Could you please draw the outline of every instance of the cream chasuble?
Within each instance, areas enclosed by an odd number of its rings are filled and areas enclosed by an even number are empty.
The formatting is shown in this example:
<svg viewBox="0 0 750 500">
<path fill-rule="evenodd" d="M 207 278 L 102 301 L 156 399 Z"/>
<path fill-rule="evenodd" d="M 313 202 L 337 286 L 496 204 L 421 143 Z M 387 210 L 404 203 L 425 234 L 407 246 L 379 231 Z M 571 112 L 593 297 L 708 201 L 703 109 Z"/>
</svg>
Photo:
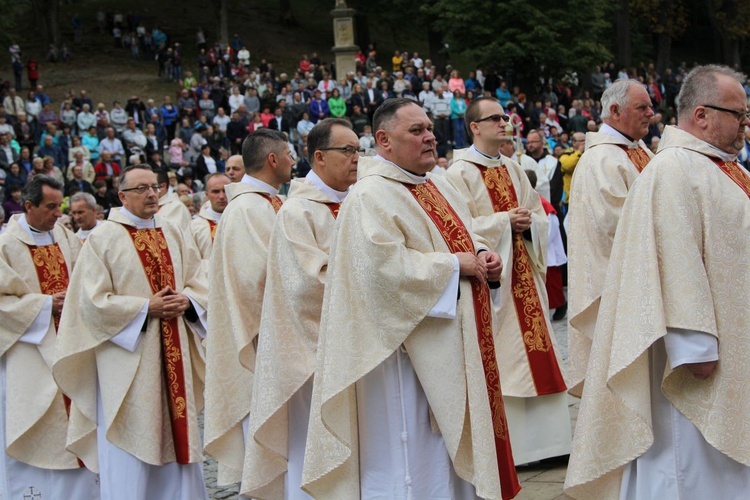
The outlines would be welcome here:
<svg viewBox="0 0 750 500">
<path fill-rule="evenodd" d="M 206 370 L 206 402 L 204 435 L 206 452 L 219 462 L 218 484 L 229 484 L 241 481 L 245 453 L 243 423 L 250 412 L 256 344 L 255 340 L 259 330 L 266 275 L 267 247 L 276 213 L 275 204 L 282 206 L 275 189 L 245 174 L 241 183 L 229 184 L 225 188 L 229 203 L 223 214 L 216 233 L 210 262 L 209 325 L 206 346 L 207 357 Z"/>
<path fill-rule="evenodd" d="M 448 179 L 467 201 L 475 232 L 486 239 L 503 260 L 504 269 L 500 289 L 495 292 L 493 303 L 497 320 L 494 328 L 497 352 L 510 432 L 516 465 L 569 453 L 571 438 L 570 421 L 561 362 L 548 312 L 548 303 L 545 282 L 547 265 L 546 261 L 549 233 L 549 221 L 539 198 L 519 165 L 503 156 L 492 160 L 472 147 L 454 152 L 454 162 L 448 172 Z M 515 205 L 527 208 L 532 213 L 531 240 L 512 232 L 507 210 L 512 207 L 513 191 L 517 201 Z"/>
<path fill-rule="evenodd" d="M 37 494 L 44 498 L 99 498 L 95 474 L 81 466 L 75 455 L 66 450 L 67 413 L 69 404 L 53 379 L 51 369 L 55 353 L 58 317 L 53 316 L 51 294 L 65 290 L 81 246 L 80 240 L 58 223 L 51 232 L 34 233 L 23 214 L 11 217 L 7 231 L 0 238 L 0 310 L 3 320 L 0 324 L 0 440 L 2 451 L 0 458 L 0 498 L 16 498 Z"/>
<path fill-rule="evenodd" d="M 192 219 L 190 212 L 184 204 L 179 199 L 176 193 L 171 193 L 159 198 L 159 214 L 163 219 L 168 221 L 184 230 L 189 236 L 189 225 Z"/>
<path fill-rule="evenodd" d="M 654 157 L 642 142 L 632 142 L 610 127 L 602 127 L 603 132 L 589 132 L 586 136 L 586 148 L 574 172 L 571 184 L 571 199 L 568 215 L 568 271 L 569 281 L 568 296 L 569 308 L 568 345 L 569 349 L 568 376 L 571 394 L 580 397 L 589 357 L 601 295 L 615 233 L 622 208 L 629 190 L 639 174 L 639 170 L 623 148 L 631 150 L 640 150 L 645 158 Z"/>
<path fill-rule="evenodd" d="M 747 285 L 750 279 L 750 177 L 736 162 L 731 168 L 737 183 L 716 164 L 731 157 L 674 126 L 666 128 L 657 154 L 630 189 L 621 214 L 606 275 L 564 492 L 575 498 L 609 499 L 634 498 L 633 491 L 647 486 L 640 476 L 650 474 L 652 468 L 661 472 L 650 480 L 654 498 L 745 498 L 750 487 L 750 369 L 750 310 L 747 306 Z M 697 337 L 718 343 L 718 367 L 707 380 L 695 379 L 675 353 L 687 350 Z M 686 356 L 687 363 L 711 360 L 701 355 Z"/>
<path fill-rule="evenodd" d="M 196 308 L 206 309 L 207 289 L 197 249 L 183 230 L 165 221 L 157 214 L 152 221 L 152 229 L 138 229 L 135 222 L 120 208 L 110 212 L 109 220 L 89 236 L 79 258 L 80 265 L 74 271 L 66 300 L 79 307 L 64 309 L 61 322 L 57 358 L 53 370 L 55 378 L 72 401 L 71 419 L 68 431 L 68 449 L 79 454 L 87 464 L 97 465 L 97 424 L 106 431 L 106 441 L 147 464 L 198 463 L 202 461 L 200 432 L 197 417 L 202 408 L 204 366 L 199 347 L 201 340 L 199 333 L 187 323 L 184 316 L 165 322 L 149 317 L 144 324 L 145 329 L 128 348 L 116 343 L 116 337 L 132 325 L 147 306 L 154 286 L 160 289 L 166 278 L 173 279 L 174 289 L 188 296 Z M 103 420 L 97 423 L 97 379 Z M 151 262 L 148 275 L 143 259 Z M 164 384 L 165 372 L 169 375 L 170 385 Z M 184 438 L 175 444 L 174 437 L 178 434 Z"/>
<path fill-rule="evenodd" d="M 269 243 L 267 273 L 255 370 L 254 385 L 241 493 L 254 498 L 296 498 L 304 494 L 300 489 L 300 477 L 284 479 L 290 452 L 296 447 L 304 452 L 304 436 L 295 436 L 288 431 L 294 420 L 302 420 L 306 429 L 308 415 L 293 414 L 290 400 L 299 393 L 310 405 L 310 391 L 301 390 L 314 373 L 320 319 L 329 253 L 335 220 L 343 193 L 332 192 L 336 199 L 326 195 L 311 180 L 307 179 L 292 180 L 288 199 L 278 213 Z M 296 487 L 296 491 L 285 491 L 285 482 Z M 295 438 L 303 442 L 292 443 Z"/>
<path fill-rule="evenodd" d="M 365 157 L 360 159 L 361 177 L 350 193 L 337 219 L 325 287 L 303 477 L 303 489 L 317 498 L 358 498 L 360 494 L 360 446 L 378 446 L 378 442 L 359 443 L 359 437 L 369 431 L 358 427 L 358 421 L 368 416 L 356 414 L 362 397 L 355 388 L 387 360 L 397 358 L 404 347 L 409 360 L 408 372 L 415 373 L 427 399 L 433 431 L 439 430 L 451 462 L 449 467 L 462 479 L 472 484 L 481 498 L 511 498 L 518 490 L 501 492 L 493 419 L 489 401 L 470 280 L 461 278 L 457 312 L 453 319 L 426 317 L 445 291 L 454 270 L 453 256 L 439 229 L 405 184 L 414 184 L 413 178 L 389 162 Z M 440 176 L 431 176 L 431 182 L 458 214 L 466 229 L 471 230 L 471 220 L 458 193 Z M 507 430 L 503 409 L 495 421 Z M 445 480 L 450 471 L 433 471 Z M 502 398 L 496 385 L 500 410 Z M 391 429 L 391 434 L 403 432 L 399 429 Z"/>
<path fill-rule="evenodd" d="M 210 204 L 206 203 L 201 209 L 197 217 L 191 220 L 189 224 L 190 233 L 200 253 L 202 260 L 208 265 L 215 235 L 221 215 L 210 209 Z"/>
</svg>

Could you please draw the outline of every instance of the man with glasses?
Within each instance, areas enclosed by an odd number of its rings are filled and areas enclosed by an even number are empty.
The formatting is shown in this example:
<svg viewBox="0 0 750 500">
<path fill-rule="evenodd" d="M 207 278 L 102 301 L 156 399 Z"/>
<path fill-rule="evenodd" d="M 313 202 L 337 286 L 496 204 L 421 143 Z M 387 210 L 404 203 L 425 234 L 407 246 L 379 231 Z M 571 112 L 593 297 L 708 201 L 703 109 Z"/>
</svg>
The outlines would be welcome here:
<svg viewBox="0 0 750 500">
<path fill-rule="evenodd" d="M 250 415 L 241 493 L 249 497 L 265 497 L 264 491 L 285 491 L 283 497 L 289 499 L 307 497 L 300 489 L 322 304 L 329 256 L 336 218 L 352 184 L 356 182 L 360 151 L 357 136 L 347 120 L 333 118 L 319 121 L 309 134 L 307 143 L 313 168 L 305 177 L 292 180 L 289 197 L 278 212 L 269 243 L 267 272 L 255 370 L 252 408 Z M 279 451 L 275 445 L 280 439 L 287 443 L 285 453 Z"/>
<path fill-rule="evenodd" d="M 384 498 L 404 500 L 411 498 L 513 498 L 519 491 L 507 430 L 493 342 L 488 282 L 497 281 L 502 268 L 498 256 L 474 237 L 464 201 L 442 176 L 425 176 L 435 165 L 436 142 L 431 122 L 419 104 L 405 97 L 385 100 L 374 114 L 377 157 L 359 159 L 360 179 L 341 207 L 334 230 L 323 301 L 302 484 L 316 498 Z"/>
<path fill-rule="evenodd" d="M 219 462 L 218 484 L 240 482 L 243 468 L 245 435 L 248 415 L 250 411 L 257 342 L 266 277 L 268 245 L 276 214 L 283 204 L 277 193 L 283 183 L 289 182 L 295 161 L 287 145 L 287 138 L 282 132 L 263 128 L 248 136 L 242 144 L 242 155 L 246 173 L 239 182 L 226 185 L 225 189 L 229 204 L 223 213 L 216 232 L 209 269 L 210 299 L 209 335 L 207 341 L 205 436 L 205 451 Z"/>
<path fill-rule="evenodd" d="M 750 308 L 746 307 L 750 276 L 750 177 L 735 159 L 743 145 L 744 128 L 749 122 L 743 75 L 723 65 L 698 66 L 687 75 L 677 98 L 678 127 L 666 126 L 658 153 L 631 187 L 620 215 L 602 296 L 566 483 L 566 493 L 574 498 L 745 498 L 750 488 L 750 428 L 747 424 L 750 407 L 746 380 L 750 379 Z"/>
<path fill-rule="evenodd" d="M 495 344 L 514 457 L 517 465 L 568 454 L 570 450 L 571 434 L 566 390 L 559 350 L 548 314 L 548 299 L 545 285 L 546 261 L 549 234 L 548 219 L 538 193 L 533 189 L 521 166 L 500 154 L 500 146 L 505 137 L 505 113 L 497 99 L 486 97 L 471 102 L 466 114 L 469 135 L 473 138 L 473 146 L 455 152 L 454 162 L 447 174 L 448 181 L 462 194 L 468 206 L 475 232 L 489 243 L 489 247 L 499 254 L 506 268 L 500 288 L 493 292 L 493 304 L 497 320 L 494 326 Z"/>
<path fill-rule="evenodd" d="M 571 182 L 568 220 L 569 322 L 569 380 L 572 394 L 580 398 L 588 363 L 589 353 L 593 339 L 602 289 L 607 271 L 611 249 L 623 204 L 630 188 L 653 155 L 641 140 L 647 133 L 650 120 L 654 116 L 649 95 L 644 85 L 635 80 L 620 80 L 604 91 L 602 98 L 602 114 L 603 124 L 598 132 L 588 132 L 586 136 L 586 149 L 577 164 Z"/>
<path fill-rule="evenodd" d="M 176 499 L 207 498 L 202 471 L 201 436 L 198 421 L 203 399 L 203 361 L 197 353 L 205 332 L 207 297 L 208 292 L 197 249 L 189 238 L 184 238 L 181 230 L 157 214 L 159 186 L 155 175 L 148 166 L 128 166 L 119 178 L 119 196 L 124 206 L 112 210 L 108 220 L 88 236 L 71 279 L 65 302 L 76 306 L 63 308 L 53 373 L 63 391 L 71 400 L 67 445 L 86 465 L 99 470 L 102 497 L 114 499 L 146 499 L 161 491 Z"/>
</svg>

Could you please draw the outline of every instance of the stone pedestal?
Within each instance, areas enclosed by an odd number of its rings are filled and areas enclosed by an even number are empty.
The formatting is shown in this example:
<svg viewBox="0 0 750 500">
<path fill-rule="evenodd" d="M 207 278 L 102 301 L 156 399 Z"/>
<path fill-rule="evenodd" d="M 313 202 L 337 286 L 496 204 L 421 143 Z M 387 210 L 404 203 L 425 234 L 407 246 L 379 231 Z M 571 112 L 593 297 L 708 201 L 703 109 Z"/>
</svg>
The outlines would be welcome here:
<svg viewBox="0 0 750 500">
<path fill-rule="evenodd" d="M 335 9 L 330 12 L 333 21 L 334 41 L 335 45 L 332 49 L 335 59 L 337 77 L 340 78 L 349 72 L 356 73 L 355 55 L 359 49 L 355 42 L 355 27 L 354 22 L 355 10 L 347 7 L 344 1 L 337 0 Z"/>
</svg>

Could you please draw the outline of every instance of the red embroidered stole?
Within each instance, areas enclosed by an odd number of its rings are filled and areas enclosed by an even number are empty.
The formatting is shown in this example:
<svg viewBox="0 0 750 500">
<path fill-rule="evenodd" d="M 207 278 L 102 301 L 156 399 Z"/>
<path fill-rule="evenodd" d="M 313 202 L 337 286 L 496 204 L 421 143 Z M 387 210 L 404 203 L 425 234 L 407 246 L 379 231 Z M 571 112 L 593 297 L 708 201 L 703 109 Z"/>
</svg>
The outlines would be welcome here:
<svg viewBox="0 0 750 500">
<path fill-rule="evenodd" d="M 478 340 L 485 377 L 492 420 L 501 487 L 503 499 L 513 498 L 521 489 L 515 469 L 501 389 L 493 335 L 489 291 L 488 286 L 472 278 L 471 283 Z M 473 242 L 464 224 L 434 184 L 430 181 L 419 185 L 404 184 L 427 214 L 440 232 L 451 253 L 468 252 L 475 254 Z"/>
<path fill-rule="evenodd" d="M 58 244 L 54 243 L 50 245 L 40 246 L 28 246 L 38 279 L 41 293 L 45 295 L 53 295 L 67 290 L 69 283 L 69 273 L 64 256 Z M 58 331 L 61 313 L 53 314 L 52 317 L 56 335 Z M 63 400 L 66 413 L 69 418 L 71 401 L 64 393 Z M 79 467 L 84 467 L 83 461 L 78 460 Z"/>
<path fill-rule="evenodd" d="M 639 173 L 641 173 L 651 159 L 646 151 L 639 146 L 635 148 L 630 148 L 624 145 L 617 145 L 624 151 L 625 151 L 631 163 L 635 166 Z"/>
<path fill-rule="evenodd" d="M 209 229 L 212 242 L 214 241 L 217 227 L 218 226 L 216 222 L 210 219 L 206 219 L 209 225 Z"/>
<path fill-rule="evenodd" d="M 513 300 L 534 384 L 538 395 L 552 394 L 562 392 L 567 389 L 556 358 L 549 333 L 545 314 L 534 279 L 531 262 L 522 233 L 513 233 L 513 242 L 511 282 Z M 475 164 L 480 171 L 495 212 L 506 212 L 519 206 L 517 196 L 512 179 L 505 165 L 494 168 L 488 168 L 479 164 Z"/>
<path fill-rule="evenodd" d="M 281 207 L 283 203 L 283 201 L 277 196 L 270 196 L 269 194 L 263 193 L 257 193 L 269 201 L 274 209 L 274 210 L 277 214 L 278 212 Z"/>
<path fill-rule="evenodd" d="M 711 157 L 711 159 L 719 168 L 723 172 L 739 186 L 745 193 L 750 198 L 750 178 L 747 173 L 738 163 L 723 161 L 717 158 Z"/>
<path fill-rule="evenodd" d="M 333 215 L 334 219 L 336 219 L 339 213 L 341 203 L 329 202 L 325 203 L 325 204 L 329 209 Z"/>
<path fill-rule="evenodd" d="M 185 378 L 178 322 L 178 317 L 167 320 L 160 320 L 162 358 L 165 380 L 167 387 L 173 440 L 177 462 L 183 464 L 190 463 L 190 453 Z M 131 237 L 151 288 L 151 292 L 155 294 L 166 286 L 176 289 L 173 263 L 162 228 L 137 230 L 134 226 L 123 225 Z"/>
</svg>

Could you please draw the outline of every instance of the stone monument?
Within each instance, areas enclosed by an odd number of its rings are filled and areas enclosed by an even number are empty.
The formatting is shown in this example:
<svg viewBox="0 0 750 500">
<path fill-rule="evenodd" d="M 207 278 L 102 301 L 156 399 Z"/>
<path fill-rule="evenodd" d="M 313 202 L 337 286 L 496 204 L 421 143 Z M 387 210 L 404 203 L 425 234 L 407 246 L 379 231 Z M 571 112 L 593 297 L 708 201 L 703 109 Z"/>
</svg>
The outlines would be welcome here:
<svg viewBox="0 0 750 500">
<path fill-rule="evenodd" d="M 336 72 L 338 79 L 344 76 L 349 72 L 356 73 L 355 55 L 359 49 L 355 42 L 355 31 L 354 22 L 355 10 L 347 6 L 345 0 L 336 0 L 335 7 L 330 13 L 333 19 L 334 41 L 335 46 L 332 48 L 335 58 Z"/>
</svg>

